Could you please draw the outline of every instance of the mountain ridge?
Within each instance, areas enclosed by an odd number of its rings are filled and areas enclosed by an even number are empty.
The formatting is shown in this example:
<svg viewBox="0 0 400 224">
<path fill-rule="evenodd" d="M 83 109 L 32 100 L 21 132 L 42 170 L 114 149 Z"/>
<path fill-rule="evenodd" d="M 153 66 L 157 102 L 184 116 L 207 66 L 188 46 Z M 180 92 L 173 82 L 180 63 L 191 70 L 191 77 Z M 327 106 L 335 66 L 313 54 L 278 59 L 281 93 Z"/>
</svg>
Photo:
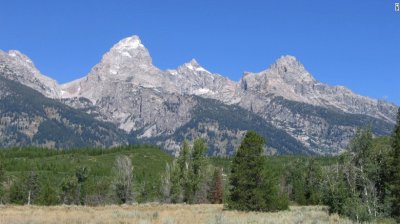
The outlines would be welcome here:
<svg viewBox="0 0 400 224">
<path fill-rule="evenodd" d="M 110 49 L 85 77 L 53 87 L 47 82 L 33 85 L 29 75 L 38 75 L 33 71 L 27 71 L 12 67 L 11 69 L 24 73 L 23 77 L 29 77 L 18 81 L 35 89 L 51 98 L 60 100 L 68 105 L 85 111 L 99 120 L 113 123 L 127 133 L 135 133 L 140 140 L 154 142 L 169 149 L 179 150 L 176 141 L 172 145 L 167 143 L 175 139 L 174 134 L 184 136 L 202 136 L 198 129 L 192 127 L 186 131 L 193 134 L 182 133 L 178 134 L 179 130 L 198 116 L 194 111 L 200 100 L 194 100 L 189 96 L 193 95 L 207 99 L 216 100 L 227 106 L 238 106 L 261 118 L 266 122 L 264 126 L 272 126 L 287 133 L 303 146 L 304 150 L 320 154 L 338 153 L 342 151 L 357 128 L 369 125 L 368 122 L 389 127 L 394 124 L 397 105 L 359 95 L 342 86 L 332 86 L 320 82 L 311 75 L 296 57 L 288 55 L 282 56 L 265 70 L 258 73 L 246 72 L 239 81 L 233 81 L 226 77 L 209 71 L 203 67 L 194 59 L 179 66 L 175 69 L 162 70 L 153 65 L 150 54 L 137 35 L 120 40 Z M 224 144 L 222 139 L 209 139 L 218 148 Z M 325 115 L 327 114 L 347 121 L 340 123 L 332 121 Z M 6 55 L 0 58 L 0 69 L 2 64 L 8 66 L 9 61 Z M 384 127 L 384 131 L 376 131 L 375 135 L 387 134 L 391 131 Z M 54 89 L 57 93 L 46 91 L 46 84 L 48 89 Z M 367 123 L 354 122 L 353 119 L 359 119 Z M 164 142 L 154 141 L 150 139 L 164 139 Z M 241 137 L 233 134 L 228 139 Z M 339 115 L 335 111 L 346 114 L 345 116 Z M 232 125 L 231 130 L 240 130 Z M 320 130 L 316 134 L 312 129 Z M 341 136 L 336 134 L 342 130 Z M 295 107 L 300 111 L 293 111 Z M 336 135 L 329 135 L 333 131 Z M 276 148 L 271 151 L 280 151 Z"/>
</svg>

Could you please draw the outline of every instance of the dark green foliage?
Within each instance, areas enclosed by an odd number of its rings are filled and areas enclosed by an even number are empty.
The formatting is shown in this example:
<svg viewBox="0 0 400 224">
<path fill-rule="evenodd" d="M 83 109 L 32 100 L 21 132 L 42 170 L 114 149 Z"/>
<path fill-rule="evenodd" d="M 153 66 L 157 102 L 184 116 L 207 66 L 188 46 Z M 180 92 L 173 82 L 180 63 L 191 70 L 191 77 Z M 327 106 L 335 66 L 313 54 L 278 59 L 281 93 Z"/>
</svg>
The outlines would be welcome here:
<svg viewBox="0 0 400 224">
<path fill-rule="evenodd" d="M 79 198 L 77 197 L 78 191 L 78 181 L 76 177 L 77 176 L 70 176 L 64 178 L 61 184 L 61 198 L 63 203 L 66 204 L 78 204 Z"/>
<path fill-rule="evenodd" d="M 390 159 L 390 149 L 387 145 L 387 138 L 383 138 L 373 139 L 370 129 L 360 129 L 357 133 L 353 140 L 349 143 L 348 151 L 341 156 L 341 160 L 335 165 L 328 167 L 326 171 L 326 178 L 323 188 L 324 192 L 323 197 L 323 203 L 330 206 L 330 211 L 347 216 L 357 221 L 363 222 L 387 216 L 390 212 L 388 204 L 388 194 L 389 190 L 387 186 L 389 178 L 388 174 L 388 170 Z"/>
<path fill-rule="evenodd" d="M 27 203 L 27 198 L 26 189 L 25 189 L 22 181 L 20 180 L 16 181 L 15 181 L 11 187 L 10 192 L 10 203 L 13 204 L 17 204 L 22 205 Z"/>
<path fill-rule="evenodd" d="M 164 196 L 163 201 L 170 201 L 174 203 L 178 203 L 183 202 L 192 204 L 193 203 L 204 203 L 208 202 L 208 185 L 209 185 L 206 172 L 207 164 L 205 154 L 207 150 L 205 143 L 202 139 L 195 139 L 192 149 L 190 146 L 188 141 L 184 139 L 178 158 L 174 160 L 171 166 L 167 165 L 165 172 L 161 181 L 163 184 L 162 191 Z"/>
<path fill-rule="evenodd" d="M 11 188 L 10 195 L 10 201 L 11 203 L 20 204 L 26 204 L 30 205 L 32 203 L 36 203 L 36 200 L 40 191 L 40 184 L 37 173 L 33 171 L 30 171 L 26 174 L 25 174 L 19 179 L 14 182 Z"/>
<path fill-rule="evenodd" d="M 175 195 L 181 198 L 180 193 L 182 196 L 182 200 L 183 202 L 187 202 L 191 201 L 193 193 L 192 191 L 191 184 L 189 178 L 190 158 L 191 150 L 189 146 L 189 141 L 185 140 L 182 145 L 182 147 L 178 158 L 177 159 L 177 170 L 173 174 L 179 176 L 173 178 L 174 180 L 178 179 L 179 180 L 181 192 L 177 192 L 173 194 Z M 179 201 L 179 198 L 177 198 L 173 200 L 175 201 Z M 173 188 L 179 189 L 179 187 L 175 187 Z"/>
<path fill-rule="evenodd" d="M 5 179 L 5 171 L 2 160 L 0 157 L 0 204 L 4 204 L 5 202 L 5 191 L 3 185 L 4 184 L 2 184 Z"/>
<path fill-rule="evenodd" d="M 188 203 L 203 203 L 207 202 L 207 190 L 203 189 L 207 187 L 205 182 L 206 174 L 205 170 L 207 165 L 205 155 L 207 148 L 205 143 L 203 139 L 197 139 L 194 141 L 193 150 L 191 155 L 191 159 L 189 173 L 189 178 L 191 186 L 191 191 L 193 196 L 192 200 Z"/>
<path fill-rule="evenodd" d="M 40 190 L 40 185 L 37 173 L 33 171 L 31 171 L 28 175 L 25 180 L 25 184 L 28 194 L 28 205 L 32 204 L 30 203 L 35 203 L 35 201 L 37 197 Z"/>
<path fill-rule="evenodd" d="M 277 187 L 269 174 L 265 169 L 265 156 L 263 156 L 263 146 L 265 143 L 265 139 L 253 131 L 248 131 L 233 159 L 229 181 L 231 186 L 229 194 L 229 199 L 227 205 L 228 208 L 232 209 L 248 211 L 274 211 L 274 210 L 282 209 L 277 207 L 275 201 L 278 197 Z"/>
<path fill-rule="evenodd" d="M 47 180 L 42 183 L 37 202 L 37 204 L 42 205 L 46 205 L 46 206 L 59 204 L 60 203 L 59 196 L 58 198 L 59 193 L 57 191 L 55 186 L 48 180 Z"/>
<path fill-rule="evenodd" d="M 211 184 L 210 193 L 209 198 L 210 196 L 210 202 L 214 204 L 219 204 L 223 203 L 224 190 L 223 183 L 222 175 L 222 171 L 220 168 L 216 168 L 214 171 L 213 178 Z"/>
<path fill-rule="evenodd" d="M 290 164 L 287 171 L 286 178 L 286 186 L 291 200 L 301 205 L 316 205 L 321 202 L 322 186 L 323 179 L 322 174 L 322 169 L 318 162 L 317 162 L 315 158 L 311 158 L 309 159 L 299 159 Z"/>
<path fill-rule="evenodd" d="M 3 191 L 2 203 L 27 204 L 30 189 L 32 204 L 49 205 L 62 203 L 70 204 L 100 205 L 125 202 L 115 197 L 116 184 L 115 162 L 117 157 L 122 156 L 130 161 L 133 167 L 131 191 L 136 193 L 134 198 L 124 199 L 126 203 L 134 200 L 138 202 L 156 201 L 173 202 L 202 203 L 205 194 L 211 202 L 218 203 L 222 200 L 227 203 L 228 208 L 243 210 L 270 211 L 286 209 L 288 205 L 288 195 L 292 202 L 303 205 L 320 204 L 329 205 L 331 213 L 338 213 L 359 221 L 372 221 L 387 217 L 393 212 L 397 205 L 396 186 L 396 173 L 399 169 L 396 154 L 398 133 L 396 128 L 393 137 L 373 138 L 369 130 L 360 130 L 352 141 L 348 148 L 348 152 L 336 157 L 273 156 L 267 157 L 263 156 L 263 138 L 252 131 L 248 132 L 234 158 L 224 158 L 220 157 L 208 158 L 203 155 L 207 148 L 202 140 L 195 140 L 192 149 L 187 141 L 183 143 L 180 156 L 172 163 L 172 157 L 158 149 L 148 146 L 117 147 L 108 150 L 102 149 L 57 150 L 34 148 L 21 148 L 0 150 L 0 186 L 11 186 Z M 225 179 L 220 176 L 222 170 L 228 177 L 231 186 L 237 186 L 238 191 L 231 187 L 228 198 L 221 198 L 220 191 L 224 192 L 228 184 L 224 184 Z M 161 178 L 168 180 L 159 182 Z M 160 183 L 170 183 L 165 185 Z M 81 194 L 79 189 L 81 184 Z"/>
<path fill-rule="evenodd" d="M 79 200 L 79 204 L 83 205 L 86 202 L 84 201 L 86 194 L 86 189 L 84 184 L 87 179 L 88 179 L 90 172 L 89 168 L 85 166 L 80 166 L 76 169 L 75 174 L 75 175 L 77 179 L 77 197 Z"/>
<path fill-rule="evenodd" d="M 40 191 L 32 204 L 52 204 L 56 203 L 75 204 L 85 204 L 96 205 L 116 203 L 111 185 L 114 181 L 113 167 L 116 156 L 121 155 L 126 155 L 130 158 L 135 169 L 133 173 L 133 183 L 139 183 L 133 187 L 133 191 L 139 193 L 142 188 L 142 183 L 146 183 L 145 191 L 146 195 L 140 199 L 142 202 L 159 200 L 160 194 L 159 190 L 160 186 L 159 180 L 164 168 L 165 164 L 172 162 L 172 157 L 159 149 L 151 146 L 130 146 L 128 147 L 118 147 L 110 149 L 84 149 L 62 150 L 31 148 L 20 148 L 0 150 L 0 163 L 4 168 L 5 174 L 2 182 L 0 180 L 0 186 L 7 181 L 7 186 L 10 182 L 10 189 L 4 189 L 2 200 L 5 203 L 27 204 L 28 195 L 24 183 L 26 178 L 33 169 L 38 177 Z M 81 193 L 79 197 L 78 185 L 81 184 Z M 56 192 L 55 195 L 49 195 L 44 192 Z"/>
<path fill-rule="evenodd" d="M 181 174 L 181 170 L 176 161 L 173 161 L 171 171 L 171 187 L 170 192 L 171 202 L 174 203 L 179 203 L 183 201 L 183 192 Z M 163 200 L 167 200 L 169 199 L 165 199 Z"/>
<path fill-rule="evenodd" d="M 399 223 L 400 221 L 400 109 L 399 107 L 397 118 L 397 123 L 392 135 L 392 143 L 391 145 L 393 150 L 391 154 L 392 160 L 390 166 L 390 189 L 391 193 L 390 197 L 391 207 L 391 214 Z"/>
<path fill-rule="evenodd" d="M 343 160 L 339 161 L 334 165 L 327 167 L 326 176 L 322 190 L 323 190 L 323 199 L 322 197 L 323 204 L 328 205 L 330 213 L 335 213 L 344 214 L 345 210 L 344 208 L 344 204 L 347 199 L 351 197 L 351 195 L 347 185 L 346 184 L 343 174 Z"/>
<path fill-rule="evenodd" d="M 360 170 L 360 171 L 364 171 L 366 169 L 372 169 L 372 163 L 371 159 L 372 151 L 372 142 L 373 140 L 371 131 L 367 129 L 365 130 L 361 129 L 359 130 L 358 130 L 356 134 L 350 143 L 348 149 L 349 154 L 350 152 L 351 163 L 355 166 L 361 169 Z"/>
</svg>

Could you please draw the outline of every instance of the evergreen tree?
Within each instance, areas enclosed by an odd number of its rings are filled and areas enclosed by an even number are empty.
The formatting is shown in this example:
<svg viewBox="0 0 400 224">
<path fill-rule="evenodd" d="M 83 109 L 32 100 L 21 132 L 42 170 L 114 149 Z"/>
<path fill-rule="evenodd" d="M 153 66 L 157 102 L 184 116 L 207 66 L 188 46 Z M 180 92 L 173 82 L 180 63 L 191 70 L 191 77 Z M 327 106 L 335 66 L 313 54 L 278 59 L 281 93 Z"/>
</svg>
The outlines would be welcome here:
<svg viewBox="0 0 400 224">
<path fill-rule="evenodd" d="M 230 190 L 229 199 L 227 204 L 228 208 L 232 209 L 248 211 L 269 211 L 278 209 L 273 205 L 277 202 L 273 200 L 278 199 L 278 193 L 276 187 L 272 181 L 267 179 L 267 174 L 264 168 L 266 164 L 265 156 L 263 154 L 263 146 L 265 143 L 265 139 L 253 131 L 248 131 L 234 157 L 232 163 L 230 181 Z"/>
<path fill-rule="evenodd" d="M 223 188 L 222 171 L 220 168 L 216 168 L 214 171 L 213 177 L 211 185 L 210 194 L 210 199 L 211 203 L 216 204 L 221 204 L 223 201 Z"/>
<path fill-rule="evenodd" d="M 87 179 L 89 176 L 89 168 L 85 166 L 81 166 L 83 167 L 78 167 L 75 172 L 75 175 L 77 179 L 77 197 L 79 201 L 80 204 L 83 205 L 86 194 L 86 189 L 84 188 L 84 184 Z"/>
<path fill-rule="evenodd" d="M 192 200 L 192 198 L 193 194 L 191 181 L 189 175 L 189 170 L 191 165 L 190 162 L 191 151 L 188 140 L 184 140 L 179 156 L 177 159 L 177 163 L 178 167 L 177 173 L 179 176 L 179 182 L 181 186 L 181 191 L 183 198 L 182 197 L 183 202 L 188 202 Z"/>
<path fill-rule="evenodd" d="M 305 161 L 302 159 L 298 159 L 293 162 L 289 164 L 289 166 L 287 170 L 287 186 L 290 199 L 300 205 L 305 205 L 307 204 L 306 195 L 305 197 L 306 192 L 306 188 L 307 188 L 305 179 L 306 177 L 306 172 Z"/>
<path fill-rule="evenodd" d="M 73 176 L 69 176 L 64 178 L 61 183 L 61 200 L 63 204 L 78 204 L 77 192 L 78 188 L 78 180 L 75 175 Z"/>
<path fill-rule="evenodd" d="M 321 197 L 321 192 L 322 172 L 321 168 L 319 165 L 315 160 L 316 159 L 311 159 L 307 164 L 306 168 L 305 185 L 306 183 L 305 193 L 305 197 L 308 205 L 316 205 L 320 203 Z"/>
<path fill-rule="evenodd" d="M 321 197 L 321 192 L 322 172 L 321 168 L 314 159 L 298 159 L 288 167 L 287 180 L 287 187 L 289 190 L 289 195 L 291 199 L 300 205 L 314 205 L 319 204 Z"/>
<path fill-rule="evenodd" d="M 59 199 L 58 196 L 57 191 L 49 180 L 48 180 L 41 184 L 41 186 L 40 191 L 38 195 L 37 202 L 38 204 L 43 205 L 49 206 L 50 205 L 55 205 L 59 203 Z"/>
<path fill-rule="evenodd" d="M 170 174 L 171 183 L 170 190 L 171 201 L 174 203 L 186 202 L 187 203 L 203 203 L 207 202 L 208 182 L 205 175 L 207 166 L 206 162 L 205 153 L 207 149 L 205 142 L 201 139 L 195 139 L 193 148 L 191 149 L 187 140 L 184 140 L 178 158 L 173 162 Z M 165 184 L 167 175 L 167 173 L 163 175 L 162 184 Z M 165 196 L 166 190 L 164 186 L 162 191 Z"/>
<path fill-rule="evenodd" d="M 25 185 L 27 189 L 27 204 L 30 205 L 30 204 L 35 202 L 36 197 L 37 197 L 40 190 L 39 179 L 38 181 L 38 176 L 35 171 L 31 171 L 27 177 L 25 181 Z"/>
<path fill-rule="evenodd" d="M 19 180 L 15 180 L 17 181 L 14 181 L 10 189 L 10 202 L 13 204 L 17 204 L 22 205 L 27 203 L 27 197 L 26 190 L 24 187 L 23 181 Z"/>
<path fill-rule="evenodd" d="M 372 218 L 377 216 L 379 207 L 377 201 L 378 200 L 377 193 L 375 186 L 375 180 L 372 179 L 373 175 L 377 167 L 373 159 L 373 149 L 372 145 L 373 139 L 371 129 L 359 129 L 350 143 L 348 150 L 350 153 L 349 157 L 350 157 L 349 163 L 345 164 L 345 177 L 350 189 L 352 193 L 351 206 L 355 209 L 345 209 L 346 215 L 350 217 L 356 217 L 356 221 L 368 221 Z M 361 200 L 354 200 L 356 196 Z M 358 212 L 351 215 L 351 211 Z"/>
<path fill-rule="evenodd" d="M 372 149 L 372 139 L 373 141 L 372 133 L 370 129 L 358 129 L 356 134 L 355 136 L 351 141 L 349 145 L 348 150 L 350 152 L 351 162 L 353 165 L 359 169 L 359 171 L 364 173 L 368 172 L 371 168 L 372 163 L 371 159 Z"/>
<path fill-rule="evenodd" d="M 5 172 L 4 167 L 1 156 L 0 159 L 0 204 L 4 204 L 5 200 L 4 199 L 5 191 L 3 186 L 3 182 L 5 178 Z"/>
<path fill-rule="evenodd" d="M 40 188 L 38 177 L 38 175 L 33 171 L 32 171 L 25 175 L 20 179 L 14 182 L 13 186 L 11 187 L 10 196 L 10 200 L 12 203 L 21 204 L 27 204 L 29 205 L 34 202 L 39 192 Z"/>
<path fill-rule="evenodd" d="M 195 139 L 194 143 L 191 157 L 189 173 L 189 181 L 191 185 L 191 189 L 190 191 L 193 195 L 188 202 L 191 203 L 198 203 L 202 202 L 204 203 L 207 198 L 207 191 L 203 188 L 207 188 L 207 184 L 205 178 L 206 162 L 205 153 L 207 149 L 204 140 L 200 139 Z"/>
<path fill-rule="evenodd" d="M 183 200 L 183 193 L 181 175 L 181 171 L 179 166 L 178 165 L 176 160 L 174 160 L 171 167 L 171 202 L 174 203 L 181 203 Z"/>
<path fill-rule="evenodd" d="M 394 130 L 392 137 L 392 151 L 391 172 L 390 176 L 391 204 L 391 214 L 399 223 L 400 221 L 400 107 L 398 110 L 397 119 L 397 123 Z"/>
</svg>

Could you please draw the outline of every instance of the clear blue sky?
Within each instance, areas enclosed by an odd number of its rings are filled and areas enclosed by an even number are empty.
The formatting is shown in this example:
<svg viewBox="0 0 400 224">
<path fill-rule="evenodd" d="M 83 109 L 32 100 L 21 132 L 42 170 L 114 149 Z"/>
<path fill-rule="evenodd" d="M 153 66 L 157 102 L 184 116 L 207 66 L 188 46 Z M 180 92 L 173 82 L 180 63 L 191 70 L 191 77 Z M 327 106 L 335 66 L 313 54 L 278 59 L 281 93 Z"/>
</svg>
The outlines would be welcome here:
<svg viewBox="0 0 400 224">
<path fill-rule="evenodd" d="M 150 0 L 137 1 L 133 0 L 0 0 L 0 49 L 4 50 L 17 49 L 31 57 L 41 72 L 63 83 L 86 75 L 108 49 L 122 38 L 135 34 L 139 35 L 151 54 L 155 65 L 163 69 L 176 67 L 194 57 L 208 70 L 239 80 L 244 71 L 258 72 L 265 69 L 281 55 L 288 54 L 296 56 L 318 80 L 334 85 L 345 85 L 357 93 L 377 98 L 383 98 L 400 105 L 400 14 L 394 11 L 395 0 L 372 0 L 356 1 L 342 0 L 276 1 L 258 0 L 198 0 L 194 1 Z"/>
</svg>

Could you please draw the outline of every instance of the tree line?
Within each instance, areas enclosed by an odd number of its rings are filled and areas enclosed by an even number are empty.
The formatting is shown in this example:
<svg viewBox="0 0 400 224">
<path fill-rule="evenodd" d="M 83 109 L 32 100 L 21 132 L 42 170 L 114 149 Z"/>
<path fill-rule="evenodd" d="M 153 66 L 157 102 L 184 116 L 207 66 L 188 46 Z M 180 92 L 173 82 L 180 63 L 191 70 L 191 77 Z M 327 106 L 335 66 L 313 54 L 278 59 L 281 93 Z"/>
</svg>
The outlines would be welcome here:
<svg viewBox="0 0 400 224">
<path fill-rule="evenodd" d="M 358 130 L 355 136 L 349 144 L 346 151 L 340 155 L 335 163 L 328 166 L 322 166 L 313 159 L 304 161 L 299 159 L 289 164 L 285 175 L 284 184 L 284 188 L 288 195 L 290 200 L 301 205 L 318 205 L 316 204 L 328 205 L 331 213 L 336 213 L 347 216 L 356 221 L 363 222 L 392 218 L 400 223 L 400 108 L 397 117 L 397 123 L 391 137 L 374 138 L 369 128 Z"/>
<path fill-rule="evenodd" d="M 51 170 L 59 167 L 54 163 L 38 171 L 29 169 L 29 163 L 20 169 L 30 170 L 14 180 L 7 177 L 4 160 L 20 157 L 27 153 L 32 156 L 29 151 L 10 151 L 10 154 L 0 154 L 0 195 L 1 203 L 50 205 L 64 204 L 88 205 L 158 201 L 164 203 L 185 203 L 189 204 L 206 203 L 224 203 L 225 208 L 246 211 L 276 211 L 288 209 L 289 204 L 308 205 L 328 205 L 330 212 L 344 215 L 361 222 L 391 218 L 400 222 L 400 109 L 392 136 L 384 138 L 375 138 L 369 129 L 359 129 L 349 144 L 347 150 L 338 157 L 328 158 L 329 163 L 322 164 L 319 159 L 314 157 L 293 157 L 280 169 L 275 169 L 277 165 L 271 163 L 272 159 L 264 156 L 265 139 L 253 131 L 248 131 L 234 155 L 225 168 L 210 162 L 210 158 L 206 157 L 207 147 L 204 139 L 195 139 L 192 144 L 188 140 L 183 141 L 179 154 L 175 159 L 161 162 L 166 165 L 158 171 L 162 174 L 153 179 L 147 175 L 155 170 L 139 170 L 138 164 L 132 164 L 132 155 L 117 152 L 111 156 L 113 165 L 109 176 L 103 176 L 91 166 L 85 165 L 78 166 L 59 179 L 51 175 Z M 59 156 L 63 153 L 39 151 L 40 156 Z M 94 155 L 103 155 L 104 151 L 89 151 L 85 152 Z M 143 158 L 153 155 L 148 153 Z M 41 167 L 40 162 L 35 167 Z M 4 158 L 12 154 L 11 158 Z M 72 153 L 69 158 L 74 159 Z"/>
</svg>

